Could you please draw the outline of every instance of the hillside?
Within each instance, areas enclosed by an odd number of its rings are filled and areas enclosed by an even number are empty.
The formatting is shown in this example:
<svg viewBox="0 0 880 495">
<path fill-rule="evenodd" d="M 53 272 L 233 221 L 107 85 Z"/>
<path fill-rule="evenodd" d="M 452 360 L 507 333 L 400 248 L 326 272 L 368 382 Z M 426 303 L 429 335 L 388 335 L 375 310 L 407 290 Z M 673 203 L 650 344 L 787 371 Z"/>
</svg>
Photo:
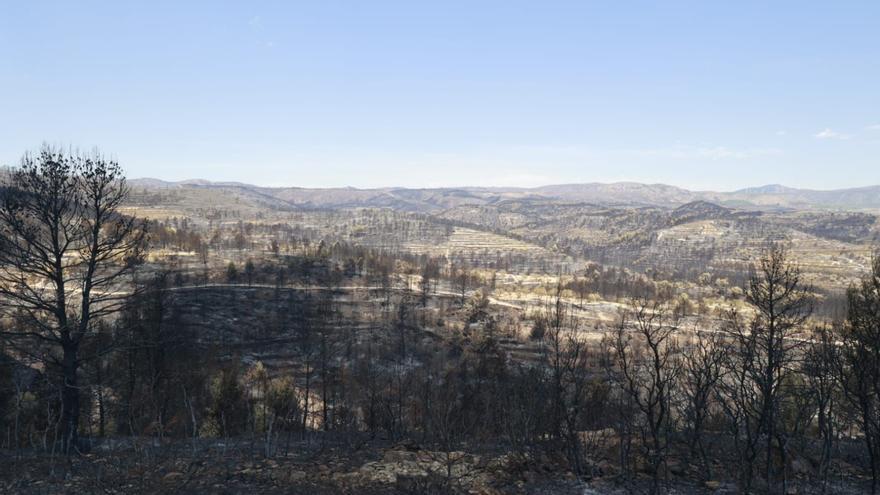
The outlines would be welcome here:
<svg viewBox="0 0 880 495">
<path fill-rule="evenodd" d="M 400 188 L 359 189 L 355 188 L 330 188 L 266 187 L 230 182 L 212 182 L 199 179 L 175 182 L 146 178 L 131 180 L 132 187 L 148 189 L 171 189 L 212 188 L 241 190 L 262 196 L 272 197 L 294 206 L 313 208 L 372 207 L 387 207 L 412 211 L 428 212 L 469 204 L 488 204 L 511 199 L 545 198 L 559 200 L 614 205 L 644 205 L 674 207 L 700 200 L 717 203 L 725 206 L 770 209 L 786 208 L 809 209 L 840 209 L 865 210 L 880 209 L 880 186 L 821 191 L 772 185 L 743 189 L 731 192 L 693 191 L 669 185 L 626 182 L 605 184 L 599 183 L 552 185 L 532 188 L 491 188 L 479 187 L 414 189 Z"/>
<path fill-rule="evenodd" d="M 695 280 L 706 272 L 718 277 L 741 277 L 745 266 L 770 242 L 782 241 L 791 247 L 811 279 L 820 287 L 843 289 L 867 267 L 871 245 L 880 235 L 878 217 L 869 211 L 828 210 L 815 205 L 841 203 L 851 197 L 859 205 L 871 205 L 880 200 L 870 194 L 872 187 L 853 191 L 807 191 L 773 185 L 726 193 L 693 192 L 669 186 L 630 183 L 565 185 L 526 189 L 467 188 L 447 189 L 353 189 L 266 188 L 235 183 L 209 183 L 205 181 L 168 182 L 152 180 L 134 180 L 130 209 L 145 217 L 162 220 L 181 216 L 203 225 L 219 222 L 231 226 L 242 221 L 284 225 L 318 239 L 337 240 L 383 249 L 394 249 L 417 255 L 443 256 L 478 266 L 504 259 L 505 266 L 541 271 L 591 262 L 652 273 L 674 279 Z"/>
</svg>

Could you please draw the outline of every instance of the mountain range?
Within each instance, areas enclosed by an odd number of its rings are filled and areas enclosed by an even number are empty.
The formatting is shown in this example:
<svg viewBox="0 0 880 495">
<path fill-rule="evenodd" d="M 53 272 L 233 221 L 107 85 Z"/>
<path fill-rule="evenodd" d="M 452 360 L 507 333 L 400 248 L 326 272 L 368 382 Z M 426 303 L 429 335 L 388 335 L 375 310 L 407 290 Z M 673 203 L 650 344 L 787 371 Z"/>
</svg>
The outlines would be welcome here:
<svg viewBox="0 0 880 495">
<path fill-rule="evenodd" d="M 777 184 L 748 188 L 730 192 L 694 191 L 670 185 L 629 182 L 550 185 L 532 188 L 476 187 L 444 188 L 403 188 L 395 187 L 370 189 L 342 188 L 265 187 L 236 182 L 216 182 L 200 179 L 172 182 L 149 178 L 131 179 L 130 184 L 137 189 L 202 189 L 225 190 L 239 196 L 249 196 L 263 203 L 269 202 L 278 207 L 311 208 L 384 207 L 407 211 L 430 212 L 468 204 L 491 204 L 509 200 L 544 201 L 548 200 L 609 205 L 634 205 L 675 207 L 696 201 L 706 201 L 729 207 L 762 209 L 767 210 L 789 209 L 880 210 L 880 185 L 836 190 L 816 190 L 792 188 Z"/>
</svg>

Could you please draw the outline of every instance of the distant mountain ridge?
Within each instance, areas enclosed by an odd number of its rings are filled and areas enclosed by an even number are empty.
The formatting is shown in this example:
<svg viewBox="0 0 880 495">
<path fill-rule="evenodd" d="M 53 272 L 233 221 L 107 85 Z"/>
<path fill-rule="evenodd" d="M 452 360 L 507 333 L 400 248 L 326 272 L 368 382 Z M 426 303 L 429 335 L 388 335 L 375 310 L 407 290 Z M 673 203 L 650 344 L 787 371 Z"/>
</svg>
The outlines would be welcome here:
<svg viewBox="0 0 880 495">
<path fill-rule="evenodd" d="M 768 184 L 768 185 L 746 188 L 734 191 L 735 194 L 784 194 L 797 191 L 797 189 L 787 187 L 780 184 Z"/>
<path fill-rule="evenodd" d="M 509 200 L 557 200 L 598 204 L 657 206 L 675 208 L 691 203 L 702 201 L 726 207 L 770 209 L 790 208 L 809 209 L 869 210 L 880 209 L 880 185 L 834 190 L 816 190 L 792 188 L 777 184 L 748 188 L 730 192 L 695 191 L 664 184 L 647 184 L 632 182 L 564 184 L 525 188 L 486 187 L 414 188 L 393 187 L 368 189 L 335 188 L 266 187 L 234 182 L 212 182 L 201 178 L 175 182 L 146 178 L 129 180 L 133 187 L 148 189 L 172 189 L 203 188 L 235 190 L 237 194 L 252 194 L 263 198 L 272 197 L 295 208 L 386 207 L 409 211 L 426 212 L 442 210 L 466 204 L 480 205 Z"/>
</svg>

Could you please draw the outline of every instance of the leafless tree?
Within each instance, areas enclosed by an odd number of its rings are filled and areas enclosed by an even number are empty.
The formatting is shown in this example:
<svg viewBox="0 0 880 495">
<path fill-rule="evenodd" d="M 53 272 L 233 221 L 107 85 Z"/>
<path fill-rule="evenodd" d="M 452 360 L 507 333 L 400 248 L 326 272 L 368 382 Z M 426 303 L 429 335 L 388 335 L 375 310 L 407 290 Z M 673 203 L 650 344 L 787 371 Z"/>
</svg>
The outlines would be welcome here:
<svg viewBox="0 0 880 495">
<path fill-rule="evenodd" d="M 549 300 L 543 317 L 547 323 L 547 330 L 543 337 L 547 350 L 546 360 L 552 381 L 551 432 L 561 443 L 572 470 L 578 474 L 584 472 L 583 450 L 581 444 L 580 430 L 589 392 L 590 383 L 588 369 L 589 354 L 584 336 L 579 332 L 579 321 L 562 297 L 563 287 L 561 281 L 557 285 L 554 296 Z"/>
<path fill-rule="evenodd" d="M 828 326 L 823 326 L 814 330 L 813 337 L 805 353 L 803 364 L 803 373 L 807 383 L 811 405 L 815 410 L 816 422 L 821 441 L 821 452 L 818 468 L 823 494 L 826 491 L 836 432 L 835 414 L 838 389 L 837 371 L 839 367 L 839 352 L 835 334 Z"/>
<path fill-rule="evenodd" d="M 872 494 L 877 493 L 880 474 L 880 253 L 876 253 L 873 259 L 871 272 L 863 278 L 859 285 L 852 287 L 848 292 L 848 300 L 849 306 L 847 319 L 842 331 L 841 361 L 840 372 L 841 384 L 848 402 L 858 411 L 859 425 L 863 433 L 872 477 Z"/>
<path fill-rule="evenodd" d="M 802 282 L 800 269 L 787 261 L 785 248 L 773 244 L 762 256 L 745 290 L 746 300 L 754 310 L 754 315 L 748 323 L 735 313 L 730 314 L 725 330 L 732 343 L 732 349 L 728 361 L 729 383 L 725 384 L 731 407 L 727 409 L 736 425 L 737 440 L 741 434 L 745 440 L 740 449 L 743 472 L 744 491 L 750 491 L 754 467 L 759 455 L 764 455 L 766 481 L 771 490 L 776 482 L 775 453 L 784 468 L 787 461 L 786 443 L 787 427 L 780 412 L 786 397 L 786 388 L 796 370 L 795 362 L 803 340 L 796 335 L 810 316 L 812 309 L 811 289 Z M 784 491 L 786 480 L 783 469 L 782 487 Z"/>
<path fill-rule="evenodd" d="M 13 314 L 16 320 L 16 328 L 6 333 L 25 353 L 44 348 L 43 359 L 62 370 L 63 450 L 68 453 L 77 444 L 80 404 L 80 388 L 76 379 L 82 360 L 80 349 L 82 342 L 94 334 L 96 323 L 120 310 L 127 300 L 128 277 L 140 256 L 145 240 L 144 224 L 132 217 L 122 215 L 119 210 L 129 190 L 119 164 L 96 154 L 66 153 L 45 146 L 39 153 L 25 155 L 20 166 L 11 170 L 0 203 L 0 298 L 4 310 Z"/>
<path fill-rule="evenodd" d="M 674 335 L 678 328 L 677 323 L 668 314 L 666 306 L 661 303 L 644 298 L 631 301 L 631 309 L 622 313 L 620 320 L 611 338 L 613 351 L 623 390 L 632 400 L 640 416 L 643 451 L 652 475 L 652 492 L 658 492 L 662 468 L 665 464 L 671 431 L 671 405 L 673 390 L 680 368 L 677 343 Z"/>
<path fill-rule="evenodd" d="M 697 331 L 692 342 L 682 348 L 680 384 L 680 391 L 683 401 L 681 414 L 684 424 L 688 447 L 691 456 L 699 455 L 705 480 L 711 479 L 712 475 L 706 448 L 704 434 L 706 423 L 710 415 L 718 384 L 724 373 L 724 361 L 727 351 L 724 339 L 720 333 L 712 331 L 706 332 Z"/>
<path fill-rule="evenodd" d="M 464 307 L 466 296 L 472 282 L 472 277 L 466 266 L 463 265 L 452 270 L 452 280 L 455 290 L 459 297 L 459 304 Z"/>
</svg>

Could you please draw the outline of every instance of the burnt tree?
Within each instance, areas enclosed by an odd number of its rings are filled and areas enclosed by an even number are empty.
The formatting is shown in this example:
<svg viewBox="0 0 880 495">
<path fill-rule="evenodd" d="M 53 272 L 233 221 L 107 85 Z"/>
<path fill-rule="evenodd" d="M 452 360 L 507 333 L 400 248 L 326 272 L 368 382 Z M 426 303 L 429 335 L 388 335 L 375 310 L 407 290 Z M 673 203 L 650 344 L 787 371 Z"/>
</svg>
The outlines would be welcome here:
<svg viewBox="0 0 880 495">
<path fill-rule="evenodd" d="M 120 310 L 129 296 L 129 274 L 140 257 L 146 234 L 141 221 L 119 214 L 119 209 L 128 192 L 122 170 L 116 162 L 95 154 L 66 153 L 45 147 L 38 153 L 25 155 L 19 167 L 12 169 L 6 180 L 0 201 L 0 299 L 4 312 L 13 317 L 14 327 L 3 334 L 24 353 L 37 353 L 47 364 L 60 371 L 61 381 L 63 450 L 68 453 L 77 445 L 80 404 L 80 388 L 77 381 L 78 371 L 83 360 L 80 350 L 84 342 L 93 337 L 98 323 Z"/>
</svg>

